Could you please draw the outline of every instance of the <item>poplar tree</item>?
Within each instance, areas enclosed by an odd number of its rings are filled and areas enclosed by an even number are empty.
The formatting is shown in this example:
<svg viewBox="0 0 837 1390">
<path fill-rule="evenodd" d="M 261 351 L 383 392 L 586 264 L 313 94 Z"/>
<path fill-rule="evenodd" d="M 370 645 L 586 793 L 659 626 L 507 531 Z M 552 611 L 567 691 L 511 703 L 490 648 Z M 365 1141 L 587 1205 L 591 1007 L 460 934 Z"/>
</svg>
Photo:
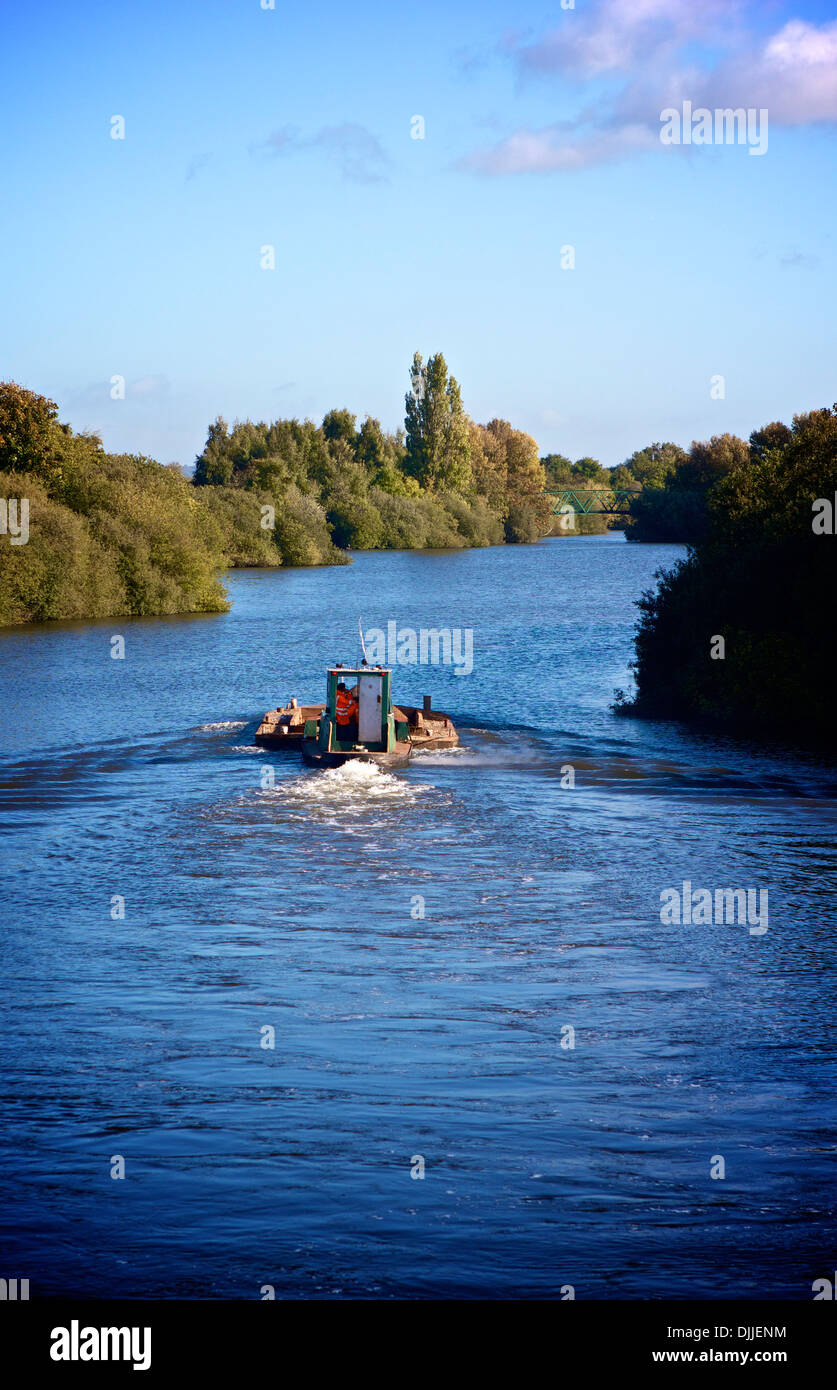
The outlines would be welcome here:
<svg viewBox="0 0 837 1390">
<path fill-rule="evenodd" d="M 427 490 L 463 491 L 471 483 L 469 421 L 462 405 L 461 391 L 457 380 L 449 375 L 447 365 L 441 353 L 431 356 L 425 365 L 420 354 L 415 353 L 411 370 L 411 387 L 405 398 L 406 456 L 405 469 Z"/>
</svg>

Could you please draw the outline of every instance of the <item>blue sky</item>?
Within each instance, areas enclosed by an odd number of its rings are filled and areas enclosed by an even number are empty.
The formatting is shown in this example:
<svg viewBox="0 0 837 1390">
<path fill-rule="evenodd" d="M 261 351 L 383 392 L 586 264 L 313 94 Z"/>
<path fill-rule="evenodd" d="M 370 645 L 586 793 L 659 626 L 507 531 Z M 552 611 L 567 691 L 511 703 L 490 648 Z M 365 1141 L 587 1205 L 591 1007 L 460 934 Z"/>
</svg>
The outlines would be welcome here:
<svg viewBox="0 0 837 1390">
<path fill-rule="evenodd" d="M 334 405 L 399 426 L 412 353 L 443 350 L 475 420 L 501 416 L 534 435 L 543 451 L 594 455 L 610 466 L 654 438 L 688 442 L 728 429 L 740 432 L 837 399 L 835 320 L 837 252 L 837 3 L 748 3 L 725 0 L 576 0 L 575 7 L 490 1 L 412 5 L 323 3 L 262 9 L 259 0 L 46 3 L 6 9 L 0 68 L 4 202 L 0 208 L 0 374 L 53 397 L 74 427 L 100 431 L 106 447 L 191 464 L 212 418 L 320 417 Z M 683 101 L 769 110 L 769 147 L 762 157 L 741 146 L 663 147 L 659 110 Z M 126 378 L 125 400 L 110 399 L 112 376 Z M 275 247 L 275 270 L 260 268 L 260 249 Z M 725 399 L 710 397 L 710 377 L 725 377 Z M 114 115 L 125 117 L 125 140 L 110 138 Z M 425 118 L 425 139 L 410 138 L 415 115 Z M 575 249 L 575 269 L 560 267 L 565 245 Z"/>
</svg>

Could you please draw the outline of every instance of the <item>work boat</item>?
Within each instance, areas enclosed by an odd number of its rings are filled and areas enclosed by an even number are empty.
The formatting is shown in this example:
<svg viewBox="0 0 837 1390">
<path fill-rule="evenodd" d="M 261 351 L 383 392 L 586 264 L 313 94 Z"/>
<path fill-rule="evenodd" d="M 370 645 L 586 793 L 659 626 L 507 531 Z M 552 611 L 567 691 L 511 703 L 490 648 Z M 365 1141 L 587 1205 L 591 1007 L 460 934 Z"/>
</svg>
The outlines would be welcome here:
<svg viewBox="0 0 837 1390">
<path fill-rule="evenodd" d="M 430 697 L 424 696 L 422 707 L 392 705 L 391 669 L 366 665 L 354 668 L 337 664 L 327 671 L 327 700 L 325 705 L 300 705 L 296 699 L 266 714 L 255 735 L 255 743 L 279 750 L 300 751 L 308 764 L 323 768 L 337 767 L 355 761 L 374 762 L 387 767 L 405 766 L 415 750 L 431 750 L 455 747 L 460 740 L 448 714 L 432 709 Z M 339 698 L 347 698 L 338 690 L 340 686 L 348 687 L 356 704 L 350 725 L 342 724 L 337 719 Z"/>
<path fill-rule="evenodd" d="M 313 766 L 331 768 L 354 762 L 371 762 L 388 767 L 404 766 L 413 753 L 407 721 L 396 718 L 392 703 L 390 670 L 380 667 L 349 668 L 338 665 L 328 670 L 326 705 L 316 727 L 312 720 L 303 727 L 302 758 Z M 351 723 L 341 724 L 338 720 L 340 690 L 349 687 L 356 706 Z"/>
</svg>

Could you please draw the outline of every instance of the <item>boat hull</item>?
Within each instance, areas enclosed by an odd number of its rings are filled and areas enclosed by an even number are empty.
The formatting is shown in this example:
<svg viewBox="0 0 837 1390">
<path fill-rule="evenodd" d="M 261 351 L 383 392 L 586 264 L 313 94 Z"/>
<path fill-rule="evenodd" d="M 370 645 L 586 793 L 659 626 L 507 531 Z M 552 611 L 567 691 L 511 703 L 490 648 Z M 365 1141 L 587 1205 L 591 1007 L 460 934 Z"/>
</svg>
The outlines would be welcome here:
<svg viewBox="0 0 837 1390">
<path fill-rule="evenodd" d="M 254 736 L 256 744 L 276 750 L 299 753 L 303 739 L 303 731 L 284 730 L 278 733 L 258 733 Z"/>
<path fill-rule="evenodd" d="M 337 768 L 355 762 L 369 762 L 388 769 L 407 766 L 412 754 L 412 746 L 409 741 L 399 742 L 391 752 L 376 752 L 363 749 L 351 750 L 323 750 L 317 741 L 303 738 L 302 745 L 302 758 L 309 766 L 325 769 Z"/>
</svg>

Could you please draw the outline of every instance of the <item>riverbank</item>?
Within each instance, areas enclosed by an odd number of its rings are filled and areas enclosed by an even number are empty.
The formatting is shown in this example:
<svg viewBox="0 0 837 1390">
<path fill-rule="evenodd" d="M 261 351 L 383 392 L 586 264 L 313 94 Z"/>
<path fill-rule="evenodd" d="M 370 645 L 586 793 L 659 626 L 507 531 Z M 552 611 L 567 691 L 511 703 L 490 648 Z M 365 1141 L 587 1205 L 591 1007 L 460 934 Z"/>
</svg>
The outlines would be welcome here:
<svg viewBox="0 0 837 1390">
<path fill-rule="evenodd" d="M 660 719 L 684 719 L 711 729 L 786 743 L 801 742 L 833 751 L 837 749 L 832 652 L 827 633 L 837 598 L 837 558 L 832 500 L 837 496 L 837 407 L 796 416 L 790 428 L 776 422 L 751 436 L 749 450 L 706 495 L 703 528 L 687 558 L 661 577 L 659 586 L 641 597 L 634 670 L 637 687 L 636 699 L 623 701 L 624 712 Z"/>
</svg>

